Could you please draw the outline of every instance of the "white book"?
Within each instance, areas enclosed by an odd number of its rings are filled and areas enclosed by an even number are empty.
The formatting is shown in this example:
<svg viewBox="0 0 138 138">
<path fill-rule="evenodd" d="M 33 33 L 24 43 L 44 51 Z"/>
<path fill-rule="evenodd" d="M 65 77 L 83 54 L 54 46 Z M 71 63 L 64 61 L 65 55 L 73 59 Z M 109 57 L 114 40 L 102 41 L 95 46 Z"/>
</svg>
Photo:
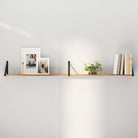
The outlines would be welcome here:
<svg viewBox="0 0 138 138">
<path fill-rule="evenodd" d="M 118 64 L 119 54 L 116 54 L 115 57 L 114 61 L 113 74 L 117 74 L 118 72 Z"/>
<path fill-rule="evenodd" d="M 119 55 L 118 60 L 117 73 L 118 74 L 120 74 L 121 70 L 121 64 L 122 54 L 117 54 Z"/>
<path fill-rule="evenodd" d="M 130 73 L 132 76 L 132 55 L 130 53 Z"/>
</svg>

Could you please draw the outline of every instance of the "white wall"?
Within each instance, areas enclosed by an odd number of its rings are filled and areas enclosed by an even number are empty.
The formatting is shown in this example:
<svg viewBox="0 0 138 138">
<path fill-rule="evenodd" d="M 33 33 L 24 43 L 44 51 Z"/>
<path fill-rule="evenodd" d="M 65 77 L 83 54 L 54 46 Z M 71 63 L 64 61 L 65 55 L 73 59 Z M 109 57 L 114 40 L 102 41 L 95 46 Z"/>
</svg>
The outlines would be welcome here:
<svg viewBox="0 0 138 138">
<path fill-rule="evenodd" d="M 41 0 L 0 0 L 0 86 L 0 138 L 138 138 L 138 111 L 137 107 L 138 103 L 138 87 L 137 66 L 136 59 L 138 59 L 138 10 L 137 6 L 138 2 L 135 0 L 71 0 L 67 1 L 63 0 L 53 0 L 49 1 Z M 89 61 L 98 60 L 102 62 L 104 69 L 103 73 L 112 73 L 114 56 L 116 52 L 129 52 L 133 54 L 135 74 L 135 77 L 61 77 L 3 77 L 4 68 L 6 59 L 8 59 L 10 68 L 9 73 L 20 73 L 21 48 L 25 47 L 41 47 L 41 57 L 49 57 L 50 61 L 51 73 L 67 73 L 67 60 L 71 60 L 73 65 L 79 73 L 83 73 L 83 66 L 84 62 Z"/>
</svg>

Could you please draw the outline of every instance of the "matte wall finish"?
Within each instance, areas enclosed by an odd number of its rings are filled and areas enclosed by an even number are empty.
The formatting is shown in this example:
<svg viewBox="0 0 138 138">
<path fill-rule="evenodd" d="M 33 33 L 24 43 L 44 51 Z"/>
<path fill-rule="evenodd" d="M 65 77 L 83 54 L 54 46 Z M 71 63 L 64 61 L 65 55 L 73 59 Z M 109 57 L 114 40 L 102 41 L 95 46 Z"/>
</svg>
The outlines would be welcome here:
<svg viewBox="0 0 138 138">
<path fill-rule="evenodd" d="M 137 62 L 138 56 L 138 0 L 48 0 L 0 0 L 0 138 L 138 138 L 138 81 L 137 70 L 138 66 Z M 41 57 L 50 57 L 50 66 L 52 74 L 67 73 L 67 60 L 70 60 L 75 69 L 80 73 L 84 73 L 83 66 L 86 61 L 91 62 L 95 60 L 101 61 L 104 68 L 103 73 L 112 73 L 114 58 L 115 53 L 128 52 L 132 53 L 134 61 L 135 77 L 48 77 L 4 77 L 3 74 L 6 60 L 9 60 L 10 73 L 20 73 L 21 53 L 21 48 L 41 48 Z"/>
</svg>

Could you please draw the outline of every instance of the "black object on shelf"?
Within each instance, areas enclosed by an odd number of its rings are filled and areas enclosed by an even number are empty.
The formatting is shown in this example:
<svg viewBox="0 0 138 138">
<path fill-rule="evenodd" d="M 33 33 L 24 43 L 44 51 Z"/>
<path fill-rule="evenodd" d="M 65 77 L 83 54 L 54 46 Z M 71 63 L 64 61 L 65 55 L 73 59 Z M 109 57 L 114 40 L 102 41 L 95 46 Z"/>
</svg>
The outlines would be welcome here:
<svg viewBox="0 0 138 138">
<path fill-rule="evenodd" d="M 132 66 L 132 76 L 134 76 L 134 68 Z"/>
<path fill-rule="evenodd" d="M 71 75 L 70 73 L 71 69 L 75 72 L 76 75 L 80 75 L 79 74 L 76 70 L 72 65 L 70 61 L 68 61 L 68 76 L 72 76 Z"/>
<path fill-rule="evenodd" d="M 70 76 L 70 61 L 68 61 L 68 76 Z"/>
<path fill-rule="evenodd" d="M 8 73 L 8 61 L 6 61 L 6 63 L 4 75 L 5 77 Z"/>
</svg>

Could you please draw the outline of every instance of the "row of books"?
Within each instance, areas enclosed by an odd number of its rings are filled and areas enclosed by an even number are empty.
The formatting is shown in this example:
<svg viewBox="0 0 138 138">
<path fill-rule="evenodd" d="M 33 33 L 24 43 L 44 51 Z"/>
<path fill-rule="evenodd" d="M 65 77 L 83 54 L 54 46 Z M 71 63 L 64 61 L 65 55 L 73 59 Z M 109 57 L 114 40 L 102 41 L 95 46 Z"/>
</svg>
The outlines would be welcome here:
<svg viewBox="0 0 138 138">
<path fill-rule="evenodd" d="M 113 74 L 117 74 L 124 75 L 122 74 L 128 75 L 132 75 L 133 71 L 132 73 L 132 55 L 130 54 L 116 54 L 115 57 L 114 61 Z"/>
</svg>

